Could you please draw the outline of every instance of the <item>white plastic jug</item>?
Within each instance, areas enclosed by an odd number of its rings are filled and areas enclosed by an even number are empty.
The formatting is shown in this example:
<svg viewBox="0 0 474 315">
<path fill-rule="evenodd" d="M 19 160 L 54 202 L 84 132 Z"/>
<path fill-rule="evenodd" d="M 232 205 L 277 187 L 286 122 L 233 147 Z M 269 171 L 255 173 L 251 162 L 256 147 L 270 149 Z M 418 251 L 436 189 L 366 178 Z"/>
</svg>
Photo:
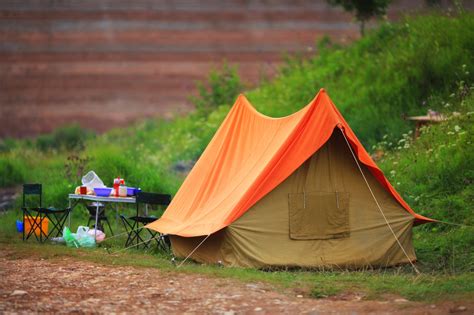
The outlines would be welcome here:
<svg viewBox="0 0 474 315">
<path fill-rule="evenodd" d="M 122 197 L 127 197 L 127 186 L 119 186 L 119 196 Z"/>
<path fill-rule="evenodd" d="M 82 178 L 82 184 L 88 188 L 88 189 L 92 190 L 95 188 L 101 188 L 105 187 L 105 186 L 102 181 L 97 175 L 94 171 L 90 171 L 83 177 Z"/>
</svg>

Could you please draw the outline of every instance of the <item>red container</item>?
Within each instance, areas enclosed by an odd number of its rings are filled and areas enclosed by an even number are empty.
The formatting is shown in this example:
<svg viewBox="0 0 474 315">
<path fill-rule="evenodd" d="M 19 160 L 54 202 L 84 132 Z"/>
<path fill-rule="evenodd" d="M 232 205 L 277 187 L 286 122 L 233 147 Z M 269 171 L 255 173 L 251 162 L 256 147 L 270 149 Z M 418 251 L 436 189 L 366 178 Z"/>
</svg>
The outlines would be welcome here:
<svg viewBox="0 0 474 315">
<path fill-rule="evenodd" d="M 115 178 L 114 181 L 113 187 L 115 196 L 118 197 L 119 195 L 119 186 L 124 185 L 125 183 L 124 179 L 122 179 L 119 177 L 117 178 Z"/>
<path fill-rule="evenodd" d="M 85 186 L 81 186 L 80 189 L 80 194 L 86 195 L 87 193 L 87 187 Z"/>
<path fill-rule="evenodd" d="M 119 194 L 119 190 L 118 192 L 119 186 L 119 184 L 114 183 L 113 186 L 114 195 L 117 197 Z"/>
</svg>

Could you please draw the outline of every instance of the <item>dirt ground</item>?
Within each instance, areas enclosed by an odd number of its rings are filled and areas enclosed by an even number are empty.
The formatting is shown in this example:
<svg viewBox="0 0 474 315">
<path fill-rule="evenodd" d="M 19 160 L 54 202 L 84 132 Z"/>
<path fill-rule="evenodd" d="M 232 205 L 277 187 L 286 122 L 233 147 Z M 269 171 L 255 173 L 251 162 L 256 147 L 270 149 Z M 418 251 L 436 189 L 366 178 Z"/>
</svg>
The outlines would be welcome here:
<svg viewBox="0 0 474 315">
<path fill-rule="evenodd" d="M 122 267 L 106 266 L 84 261 L 75 261 L 70 258 L 60 258 L 44 260 L 39 258 L 13 259 L 11 250 L 3 248 L 0 252 L 0 314 L 31 313 L 137 313 L 196 314 L 210 313 L 223 314 L 296 314 L 300 313 L 319 314 L 425 314 L 470 313 L 474 308 L 474 303 L 462 303 L 446 302 L 435 304 L 426 304 L 410 302 L 398 297 L 391 297 L 384 301 L 366 301 L 360 294 L 354 293 L 323 299 L 313 299 L 300 290 L 275 288 L 265 282 L 246 283 L 230 279 L 215 278 L 198 274 L 166 272 L 151 268 Z"/>
</svg>

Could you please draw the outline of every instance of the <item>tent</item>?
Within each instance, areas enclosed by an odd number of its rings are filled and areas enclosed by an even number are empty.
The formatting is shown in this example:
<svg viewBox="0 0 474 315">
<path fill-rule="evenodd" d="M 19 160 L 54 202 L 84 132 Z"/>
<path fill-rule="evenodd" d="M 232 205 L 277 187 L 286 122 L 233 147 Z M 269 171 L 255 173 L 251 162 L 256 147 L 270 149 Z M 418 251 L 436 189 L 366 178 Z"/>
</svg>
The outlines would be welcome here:
<svg viewBox="0 0 474 315">
<path fill-rule="evenodd" d="M 342 267 L 387 266 L 416 260 L 412 242 L 412 226 L 432 221 L 414 212 L 395 190 L 368 154 L 324 90 L 320 90 L 314 99 L 300 111 L 283 118 L 272 118 L 258 112 L 241 94 L 211 141 L 187 177 L 162 217 L 145 227 L 170 235 L 173 253 L 179 257 L 190 257 L 197 261 L 207 263 L 221 262 L 225 265 L 248 267 L 292 266 L 309 267 L 334 266 Z"/>
</svg>

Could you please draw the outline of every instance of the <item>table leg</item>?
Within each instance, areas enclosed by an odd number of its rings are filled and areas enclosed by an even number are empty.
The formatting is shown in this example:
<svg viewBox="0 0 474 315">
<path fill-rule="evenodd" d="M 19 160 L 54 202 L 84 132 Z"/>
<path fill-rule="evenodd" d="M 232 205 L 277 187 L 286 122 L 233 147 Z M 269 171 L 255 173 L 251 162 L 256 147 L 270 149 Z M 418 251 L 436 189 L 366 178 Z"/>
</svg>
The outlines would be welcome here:
<svg viewBox="0 0 474 315">
<path fill-rule="evenodd" d="M 67 200 L 69 201 L 69 208 L 70 210 L 68 214 L 68 227 L 71 228 L 71 215 L 72 211 L 71 204 L 72 206 L 71 199 Z"/>
<path fill-rule="evenodd" d="M 96 241 L 97 232 L 98 224 L 98 219 L 100 206 L 98 205 L 101 203 L 97 202 L 96 205 L 96 214 L 95 223 L 94 240 Z"/>
<path fill-rule="evenodd" d="M 116 231 L 118 231 L 118 227 L 119 215 L 118 203 L 115 203 L 115 208 L 116 216 L 115 227 Z"/>
</svg>

